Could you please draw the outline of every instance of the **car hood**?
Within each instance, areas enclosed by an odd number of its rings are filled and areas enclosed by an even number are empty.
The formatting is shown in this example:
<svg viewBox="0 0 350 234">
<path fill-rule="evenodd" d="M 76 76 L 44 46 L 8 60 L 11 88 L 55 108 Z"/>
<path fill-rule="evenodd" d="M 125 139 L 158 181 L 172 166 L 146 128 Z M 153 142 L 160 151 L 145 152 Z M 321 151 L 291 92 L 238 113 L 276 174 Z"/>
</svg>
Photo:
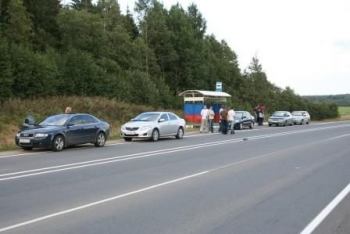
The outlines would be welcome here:
<svg viewBox="0 0 350 234">
<path fill-rule="evenodd" d="M 283 117 L 271 116 L 270 119 L 273 120 L 280 120 L 287 119 L 287 117 Z"/>
<path fill-rule="evenodd" d="M 27 134 L 44 133 L 48 133 L 55 132 L 61 130 L 65 128 L 64 126 L 42 126 L 38 125 L 36 126 L 32 126 L 34 127 L 26 130 L 24 130 L 19 133 Z"/>
<path fill-rule="evenodd" d="M 303 119 L 305 117 L 301 116 L 293 116 L 293 119 Z"/>
<path fill-rule="evenodd" d="M 155 121 L 133 121 L 131 122 L 127 122 L 124 126 L 124 127 L 128 127 L 132 128 L 137 127 L 152 126 L 156 125 L 158 123 Z"/>
</svg>

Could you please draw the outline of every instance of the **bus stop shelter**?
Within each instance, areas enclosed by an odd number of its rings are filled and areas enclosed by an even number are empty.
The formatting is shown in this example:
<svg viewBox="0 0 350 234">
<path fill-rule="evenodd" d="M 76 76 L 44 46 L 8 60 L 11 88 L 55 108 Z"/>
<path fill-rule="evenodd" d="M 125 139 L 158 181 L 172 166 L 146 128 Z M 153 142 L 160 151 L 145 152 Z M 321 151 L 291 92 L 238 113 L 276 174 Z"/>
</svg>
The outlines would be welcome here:
<svg viewBox="0 0 350 234">
<path fill-rule="evenodd" d="M 208 107 L 212 106 L 215 113 L 215 117 L 214 121 L 219 123 L 219 112 L 221 105 L 227 102 L 227 99 L 231 97 L 231 95 L 227 93 L 218 91 L 191 90 L 186 90 L 178 95 L 184 98 L 184 110 L 185 118 L 187 122 L 196 123 L 201 123 L 201 111 L 206 104 Z"/>
</svg>

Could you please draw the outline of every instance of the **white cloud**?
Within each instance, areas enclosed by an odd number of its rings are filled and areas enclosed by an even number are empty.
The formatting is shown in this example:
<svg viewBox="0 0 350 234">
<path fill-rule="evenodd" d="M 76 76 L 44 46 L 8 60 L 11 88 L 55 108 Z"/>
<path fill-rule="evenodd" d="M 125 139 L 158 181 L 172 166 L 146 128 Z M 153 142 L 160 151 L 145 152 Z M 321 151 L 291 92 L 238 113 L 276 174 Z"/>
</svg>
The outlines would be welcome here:
<svg viewBox="0 0 350 234">
<path fill-rule="evenodd" d="M 300 94 L 325 94 L 350 93 L 350 28 L 348 24 L 350 20 L 350 1 L 345 0 L 216 0 L 163 0 L 164 6 L 169 7 L 178 2 L 185 8 L 194 1 L 207 21 L 207 32 L 215 35 L 219 40 L 223 39 L 227 41 L 233 50 L 237 53 L 240 65 L 242 69 L 246 68 L 254 55 L 258 56 L 270 81 L 283 88 L 289 86 Z M 123 11 L 128 6 L 132 11 L 134 7 L 134 0 L 118 0 Z"/>
</svg>

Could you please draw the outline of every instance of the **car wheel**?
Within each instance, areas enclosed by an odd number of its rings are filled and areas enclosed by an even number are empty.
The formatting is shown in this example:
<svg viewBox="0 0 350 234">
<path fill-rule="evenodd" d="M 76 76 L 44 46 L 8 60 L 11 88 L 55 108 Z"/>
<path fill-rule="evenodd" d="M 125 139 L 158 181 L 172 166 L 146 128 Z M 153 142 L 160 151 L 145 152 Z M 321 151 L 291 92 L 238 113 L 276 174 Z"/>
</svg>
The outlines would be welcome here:
<svg viewBox="0 0 350 234">
<path fill-rule="evenodd" d="M 103 132 L 99 132 L 101 133 L 98 133 L 95 144 L 96 147 L 103 147 L 105 145 L 106 139 L 105 134 Z"/>
<path fill-rule="evenodd" d="M 32 150 L 32 147 L 22 147 L 23 150 L 28 151 Z"/>
<path fill-rule="evenodd" d="M 132 138 L 126 137 L 124 137 L 124 140 L 128 142 L 132 141 Z"/>
<path fill-rule="evenodd" d="M 249 128 L 252 129 L 253 129 L 254 125 L 253 123 L 250 123 Z"/>
<path fill-rule="evenodd" d="M 159 131 L 156 129 L 154 129 L 151 136 L 151 140 L 154 141 L 154 142 L 159 140 Z"/>
<path fill-rule="evenodd" d="M 300 125 L 303 125 L 304 124 L 304 120 L 301 120 Z"/>
<path fill-rule="evenodd" d="M 62 151 L 64 148 L 65 144 L 65 140 L 63 136 L 61 135 L 59 135 L 55 137 L 52 144 L 52 150 L 56 152 Z"/>
<path fill-rule="evenodd" d="M 269 123 L 268 126 L 271 127 L 273 125 Z"/>
<path fill-rule="evenodd" d="M 184 131 L 182 127 L 181 126 L 178 130 L 176 135 L 176 139 L 182 139 L 184 135 Z"/>
</svg>

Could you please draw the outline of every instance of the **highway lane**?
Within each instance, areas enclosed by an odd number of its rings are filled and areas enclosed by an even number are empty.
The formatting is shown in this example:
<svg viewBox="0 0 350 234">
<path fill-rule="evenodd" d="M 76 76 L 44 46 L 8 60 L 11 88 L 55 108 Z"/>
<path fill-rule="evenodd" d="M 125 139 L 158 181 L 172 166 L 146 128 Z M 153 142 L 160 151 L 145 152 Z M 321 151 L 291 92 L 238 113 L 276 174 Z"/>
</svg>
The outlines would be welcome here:
<svg viewBox="0 0 350 234">
<path fill-rule="evenodd" d="M 6 158 L 0 159 L 1 169 L 8 168 L 10 173 L 28 169 L 37 169 L 41 166 L 54 166 L 88 160 L 93 160 L 128 154 L 140 154 L 121 161 L 117 161 L 32 176 L 6 180 L 9 176 L 2 176 L 6 179 L 0 182 L 0 230 L 16 224 L 8 233 L 251 233 L 295 233 L 302 230 L 311 219 L 350 181 L 349 164 L 350 148 L 348 144 L 350 137 L 350 127 L 348 123 L 331 123 L 333 124 L 285 128 L 268 128 L 255 131 L 242 131 L 234 136 L 211 135 L 190 137 L 181 141 L 171 140 L 156 142 L 135 142 L 98 149 L 90 148 L 67 150 L 61 153 L 42 152 L 30 156 Z M 157 153 L 149 153 L 157 150 L 164 150 Z"/>
</svg>

